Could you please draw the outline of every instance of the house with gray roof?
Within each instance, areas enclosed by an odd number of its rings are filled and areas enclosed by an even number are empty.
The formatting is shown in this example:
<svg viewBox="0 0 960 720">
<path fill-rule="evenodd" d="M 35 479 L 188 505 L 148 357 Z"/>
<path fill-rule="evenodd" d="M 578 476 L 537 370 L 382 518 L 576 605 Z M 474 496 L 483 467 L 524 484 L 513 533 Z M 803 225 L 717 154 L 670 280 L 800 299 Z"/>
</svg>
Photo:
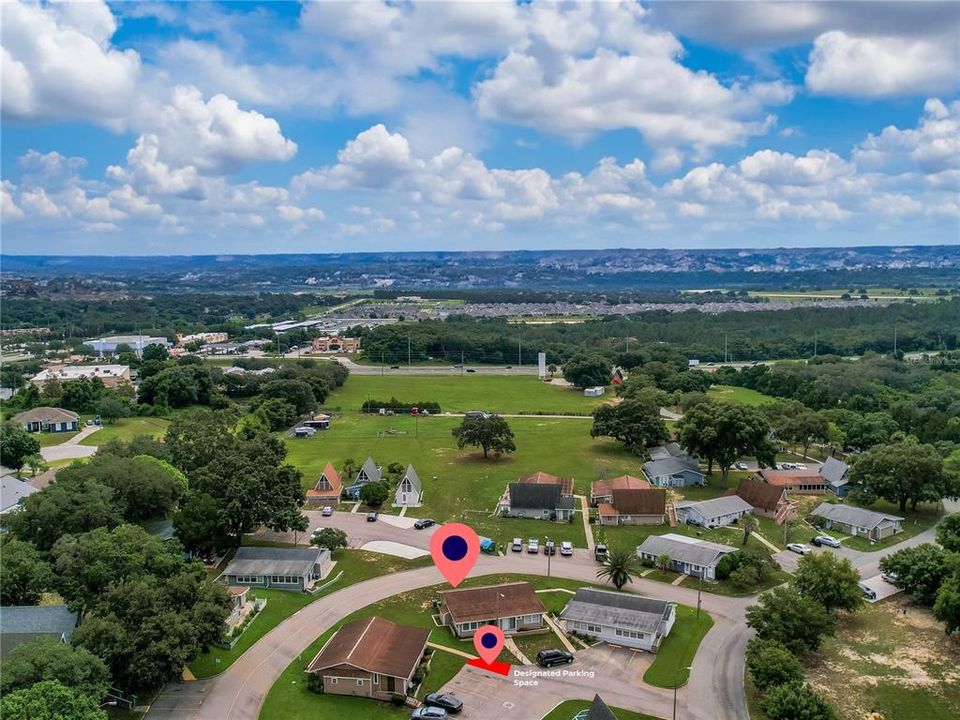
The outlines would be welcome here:
<svg viewBox="0 0 960 720">
<path fill-rule="evenodd" d="M 79 428 L 79 415 L 69 410 L 55 407 L 39 407 L 16 414 L 13 418 L 14 422 L 28 432 L 76 432 Z"/>
<path fill-rule="evenodd" d="M 345 497 L 355 499 L 359 498 L 361 488 L 366 484 L 383 481 L 380 467 L 373 461 L 372 457 L 368 457 L 358 472 L 353 484 L 348 486 L 343 489 L 343 493 Z"/>
<path fill-rule="evenodd" d="M 28 496 L 39 491 L 36 487 L 11 475 L 7 475 L 0 478 L 0 515 L 19 510 L 21 501 Z"/>
<path fill-rule="evenodd" d="M 299 591 L 307 591 L 319 580 L 326 578 L 332 567 L 331 554 L 327 548 L 295 548 L 239 547 L 220 577 L 229 586 L 259 587 Z"/>
<path fill-rule="evenodd" d="M 705 484 L 705 475 L 699 468 L 698 462 L 692 457 L 688 455 L 681 455 L 668 457 L 658 460 L 652 460 L 643 464 L 642 471 L 648 482 L 655 487 L 681 487 Z"/>
<path fill-rule="evenodd" d="M 45 606 L 5 606 L 0 609 L 0 658 L 5 658 L 13 648 L 20 644 L 37 640 L 46 637 L 50 637 L 64 643 L 69 642 L 78 620 L 77 615 L 69 610 L 65 605 L 49 605 Z"/>
<path fill-rule="evenodd" d="M 737 521 L 745 515 L 752 513 L 752 505 L 736 495 L 730 495 L 701 501 L 682 501 L 675 504 L 676 513 L 679 521 L 708 528 L 713 528 L 725 526 Z"/>
<path fill-rule="evenodd" d="M 564 493 L 561 484 L 539 484 L 519 482 L 509 484 L 498 505 L 498 514 L 503 516 L 523 518 L 554 520 L 567 523 L 573 515 L 575 503 L 574 495 Z"/>
<path fill-rule="evenodd" d="M 396 487 L 394 506 L 399 507 L 405 506 L 412 507 L 419 507 L 422 503 L 422 483 L 413 466 L 409 464 L 402 478 Z"/>
<path fill-rule="evenodd" d="M 843 534 L 859 537 L 863 537 L 874 542 L 884 539 L 902 531 L 901 525 L 903 518 L 848 505 L 825 503 L 821 503 L 810 515 L 818 519 L 823 528 L 836 530 Z"/>
<path fill-rule="evenodd" d="M 838 497 L 845 497 L 853 487 L 849 483 L 849 465 L 846 463 L 834 457 L 828 457 L 819 469 L 819 474 L 826 482 L 826 489 Z"/>
<path fill-rule="evenodd" d="M 669 633 L 675 621 L 675 603 L 626 593 L 586 588 L 580 588 L 561 613 L 559 619 L 565 631 L 583 635 L 615 645 L 656 652 L 661 642 Z"/>
<path fill-rule="evenodd" d="M 684 455 L 685 454 L 677 442 L 673 442 L 663 445 L 650 447 L 646 449 L 651 459 L 655 461 Z"/>
<path fill-rule="evenodd" d="M 666 556 L 671 560 L 669 568 L 676 572 L 702 578 L 711 581 L 716 580 L 716 565 L 724 555 L 735 552 L 737 548 L 673 533 L 668 533 L 660 536 L 652 535 L 647 537 L 637 549 L 637 553 L 641 560 L 656 563 L 659 557 Z"/>
</svg>

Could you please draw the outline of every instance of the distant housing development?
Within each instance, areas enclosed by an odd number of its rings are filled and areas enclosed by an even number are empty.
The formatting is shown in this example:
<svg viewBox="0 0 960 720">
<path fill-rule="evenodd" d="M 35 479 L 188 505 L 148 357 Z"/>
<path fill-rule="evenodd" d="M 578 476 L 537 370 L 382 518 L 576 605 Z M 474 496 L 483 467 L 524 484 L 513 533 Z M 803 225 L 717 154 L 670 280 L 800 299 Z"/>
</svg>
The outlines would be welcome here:
<svg viewBox="0 0 960 720">
<path fill-rule="evenodd" d="M 103 365 L 82 365 L 53 367 L 40 371 L 30 381 L 41 390 L 48 381 L 55 380 L 61 382 L 88 379 L 86 380 L 98 379 L 107 387 L 114 387 L 121 384 L 130 382 L 131 378 L 129 366 L 116 364 L 107 364 Z"/>
</svg>

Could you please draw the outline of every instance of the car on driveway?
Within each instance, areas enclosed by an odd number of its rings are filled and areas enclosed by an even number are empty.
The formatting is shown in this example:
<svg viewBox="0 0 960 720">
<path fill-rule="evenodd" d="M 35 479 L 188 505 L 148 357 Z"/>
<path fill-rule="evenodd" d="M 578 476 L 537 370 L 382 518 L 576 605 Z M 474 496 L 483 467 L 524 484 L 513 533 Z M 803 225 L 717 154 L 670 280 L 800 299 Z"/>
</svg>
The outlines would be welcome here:
<svg viewBox="0 0 960 720">
<path fill-rule="evenodd" d="M 867 584 L 863 582 L 859 582 L 858 586 L 861 591 L 866 599 L 871 600 L 877 600 L 877 593 L 874 589 L 870 588 Z"/>
<path fill-rule="evenodd" d="M 421 530 L 427 528 L 436 524 L 436 521 L 429 518 L 417 520 L 414 524 L 414 529 Z"/>
<path fill-rule="evenodd" d="M 567 541 L 562 541 L 560 547 L 560 554 L 564 556 L 573 556 L 573 547 L 571 542 Z"/>
<path fill-rule="evenodd" d="M 459 713 L 463 707 L 463 702 L 453 694 L 447 693 L 430 693 L 424 699 L 424 704 L 428 706 L 437 707 L 444 709 L 449 713 Z"/>
<path fill-rule="evenodd" d="M 327 517 L 332 516 L 334 512 L 334 510 L 332 506 L 324 506 L 322 510 L 322 516 Z"/>
<path fill-rule="evenodd" d="M 786 546 L 788 550 L 799 554 L 804 555 L 811 551 L 810 547 L 804 544 L 800 543 L 791 543 Z"/>
<path fill-rule="evenodd" d="M 522 538 L 517 538 L 513 539 L 511 546 L 511 550 L 514 552 L 522 552 L 523 548 L 523 543 Z"/>
<path fill-rule="evenodd" d="M 840 548 L 841 544 L 839 540 L 830 536 L 823 535 L 819 535 L 811 539 L 811 543 L 815 546 L 819 547 L 825 545 L 834 548 Z"/>
<path fill-rule="evenodd" d="M 410 717 L 413 720 L 446 720 L 448 716 L 447 711 L 441 707 L 429 706 L 424 705 L 414 710 Z"/>
<path fill-rule="evenodd" d="M 366 521 L 369 522 L 376 522 L 378 519 L 379 513 L 377 512 L 371 512 L 366 515 Z"/>
<path fill-rule="evenodd" d="M 537 554 L 539 551 L 539 540 L 536 538 L 529 538 L 527 544 L 527 552 L 531 554 Z"/>
<path fill-rule="evenodd" d="M 606 545 L 599 544 L 595 546 L 595 550 L 594 552 L 596 561 L 602 563 L 606 560 L 607 554 L 607 549 Z"/>
<path fill-rule="evenodd" d="M 536 662 L 542 667 L 548 668 L 556 665 L 569 664 L 574 661 L 574 657 L 572 653 L 555 649 L 542 650 L 537 653 Z"/>
<path fill-rule="evenodd" d="M 898 577 L 896 573 L 892 572 L 882 572 L 881 575 L 882 580 L 888 583 L 888 584 L 895 585 Z"/>
</svg>

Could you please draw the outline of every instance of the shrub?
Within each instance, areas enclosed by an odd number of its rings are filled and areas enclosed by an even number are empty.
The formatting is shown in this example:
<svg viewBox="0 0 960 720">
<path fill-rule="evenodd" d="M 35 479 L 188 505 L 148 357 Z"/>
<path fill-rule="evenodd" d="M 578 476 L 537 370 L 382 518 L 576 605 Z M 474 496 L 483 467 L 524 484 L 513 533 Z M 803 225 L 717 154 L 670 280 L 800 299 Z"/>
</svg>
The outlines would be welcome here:
<svg viewBox="0 0 960 720">
<path fill-rule="evenodd" d="M 780 642 L 752 638 L 748 644 L 746 654 L 746 663 L 755 684 L 759 690 L 764 691 L 776 686 L 789 684 L 793 682 L 802 682 L 804 675 L 803 667 L 797 658 Z"/>
<path fill-rule="evenodd" d="M 391 703 L 396 706 L 400 707 L 404 705 L 406 701 L 406 695 L 396 693 L 391 696 Z"/>
</svg>

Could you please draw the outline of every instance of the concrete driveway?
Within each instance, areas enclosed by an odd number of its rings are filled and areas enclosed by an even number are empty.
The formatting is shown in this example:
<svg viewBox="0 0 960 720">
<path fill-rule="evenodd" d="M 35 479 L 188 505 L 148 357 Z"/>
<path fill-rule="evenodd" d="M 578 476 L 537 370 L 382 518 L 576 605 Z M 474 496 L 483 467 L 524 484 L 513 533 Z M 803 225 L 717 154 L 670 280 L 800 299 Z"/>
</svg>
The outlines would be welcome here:
<svg viewBox="0 0 960 720">
<path fill-rule="evenodd" d="M 83 439 L 100 430 L 100 425 L 85 426 L 81 431 L 63 443 L 41 448 L 41 457 L 47 462 L 53 462 L 88 457 L 94 455 L 98 448 L 94 446 L 81 445 L 80 443 Z"/>
</svg>

